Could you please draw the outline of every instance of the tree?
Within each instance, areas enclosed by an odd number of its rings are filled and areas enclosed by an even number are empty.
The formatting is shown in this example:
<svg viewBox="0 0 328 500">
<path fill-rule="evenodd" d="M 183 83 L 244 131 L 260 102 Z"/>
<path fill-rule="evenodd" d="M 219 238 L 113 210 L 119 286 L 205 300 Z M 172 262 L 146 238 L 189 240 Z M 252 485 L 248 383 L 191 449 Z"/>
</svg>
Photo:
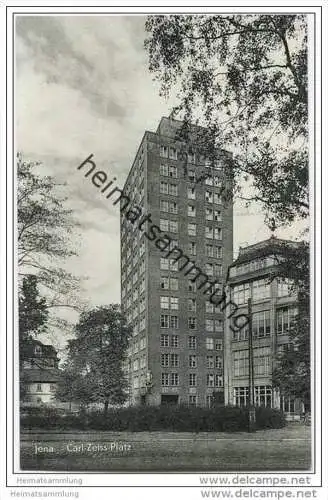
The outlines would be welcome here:
<svg viewBox="0 0 328 500">
<path fill-rule="evenodd" d="M 310 406 L 311 380 L 310 322 L 310 311 L 309 262 L 309 248 L 307 243 L 303 243 L 297 248 L 290 248 L 288 259 L 280 263 L 280 273 L 282 277 L 292 281 L 291 291 L 296 291 L 298 295 L 298 313 L 289 331 L 289 342 L 288 349 L 284 351 L 277 356 L 276 365 L 273 372 L 273 386 L 277 387 L 282 395 L 295 397 L 301 399 L 307 408 Z"/>
<path fill-rule="evenodd" d="M 79 280 L 59 266 L 64 259 L 77 254 L 72 247 L 71 240 L 73 229 L 79 225 L 72 217 L 72 211 L 64 207 L 67 199 L 58 193 L 62 186 L 56 183 L 51 176 L 41 176 L 36 173 L 36 169 L 41 165 L 37 162 L 25 161 L 21 153 L 17 155 L 17 208 L 18 230 L 18 263 L 20 276 L 37 275 L 39 284 L 51 292 L 53 298 L 48 300 L 48 306 L 69 305 L 71 304 L 62 302 L 63 297 L 78 288 Z"/>
<path fill-rule="evenodd" d="M 247 201 L 261 201 L 268 218 L 274 216 L 277 224 L 286 224 L 297 218 L 307 218 L 309 208 L 308 193 L 307 106 L 307 34 L 306 17 L 302 15 L 224 15 L 210 16 L 198 15 L 162 15 L 148 16 L 145 27 L 148 34 L 145 45 L 149 55 L 149 69 L 160 84 L 160 93 L 166 98 L 171 92 L 177 96 L 178 102 L 173 114 L 181 115 L 184 123 L 183 134 L 192 129 L 191 122 L 207 127 L 197 137 L 193 136 L 191 147 L 204 150 L 211 161 L 216 161 L 217 151 L 221 148 L 233 150 L 233 171 L 235 182 L 235 193 Z M 242 188 L 242 180 L 251 188 L 246 196 Z"/>
<path fill-rule="evenodd" d="M 44 331 L 46 327 L 48 318 L 48 310 L 46 300 L 42 297 L 40 297 L 37 285 L 37 279 L 35 275 L 30 275 L 23 278 L 21 289 L 19 293 L 19 356 L 20 378 L 20 394 L 22 399 L 25 395 L 26 389 L 25 372 L 22 370 L 24 362 L 28 360 L 31 352 L 30 346 L 34 337 Z"/>
<path fill-rule="evenodd" d="M 37 279 L 35 275 L 30 275 L 23 278 L 22 285 L 19 295 L 19 334 L 20 356 L 20 367 L 26 358 L 30 341 L 37 335 L 45 331 L 48 318 L 48 308 L 45 298 L 40 297 L 37 285 Z"/>
<path fill-rule="evenodd" d="M 74 401 L 86 404 L 95 402 L 104 404 L 104 412 L 106 416 L 109 404 L 121 404 L 125 401 L 127 383 L 124 376 L 122 365 L 125 358 L 129 339 L 131 335 L 131 328 L 127 326 L 126 320 L 118 305 L 111 305 L 107 306 L 101 306 L 82 313 L 75 329 L 76 338 L 69 341 L 68 346 L 68 361 L 66 373 L 70 394 L 66 393 Z M 70 384 L 70 380 L 75 382 Z"/>
</svg>

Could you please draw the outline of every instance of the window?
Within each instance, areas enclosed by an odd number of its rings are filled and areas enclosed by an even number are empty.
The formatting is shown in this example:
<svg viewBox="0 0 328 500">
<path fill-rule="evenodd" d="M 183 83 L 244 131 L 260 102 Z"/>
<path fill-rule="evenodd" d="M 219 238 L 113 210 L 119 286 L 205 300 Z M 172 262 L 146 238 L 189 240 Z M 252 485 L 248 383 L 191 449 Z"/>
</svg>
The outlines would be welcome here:
<svg viewBox="0 0 328 500">
<path fill-rule="evenodd" d="M 292 288 L 293 282 L 290 280 L 283 280 L 279 279 L 277 285 L 277 295 L 278 297 L 291 296 L 293 291 Z"/>
<path fill-rule="evenodd" d="M 160 305 L 161 309 L 169 309 L 169 297 L 163 296 L 161 296 L 160 299 Z"/>
<path fill-rule="evenodd" d="M 169 230 L 170 232 L 177 233 L 178 231 L 178 222 L 176 221 L 169 221 Z"/>
<path fill-rule="evenodd" d="M 197 405 L 197 396 L 195 395 L 189 395 L 189 406 L 194 407 L 198 406 Z"/>
<path fill-rule="evenodd" d="M 197 385 L 197 377 L 195 373 L 190 373 L 189 376 L 189 386 L 192 386 L 193 387 Z"/>
<path fill-rule="evenodd" d="M 208 276 L 213 276 L 213 264 L 209 263 L 207 263 L 205 267 L 205 271 Z"/>
<path fill-rule="evenodd" d="M 160 317 L 160 324 L 161 328 L 169 328 L 169 315 L 163 314 Z"/>
<path fill-rule="evenodd" d="M 173 178 L 177 178 L 178 176 L 177 174 L 178 170 L 177 172 L 177 167 L 175 166 L 170 166 L 169 169 L 169 177 Z"/>
<path fill-rule="evenodd" d="M 163 194 L 168 194 L 168 183 L 161 181 L 160 184 L 160 193 Z"/>
<path fill-rule="evenodd" d="M 188 172 L 188 178 L 189 182 L 190 182 L 194 183 L 196 180 L 195 172 L 190 170 Z"/>
<path fill-rule="evenodd" d="M 222 387 L 223 385 L 223 379 L 221 375 L 217 374 L 215 374 L 215 387 Z"/>
<path fill-rule="evenodd" d="M 161 277 L 161 285 L 160 285 L 162 289 L 168 290 L 169 289 L 169 285 L 170 281 L 168 277 Z"/>
<path fill-rule="evenodd" d="M 191 187 L 187 188 L 187 195 L 188 199 L 190 199 L 195 200 L 196 196 L 195 195 L 195 189 L 194 187 Z"/>
<path fill-rule="evenodd" d="M 55 392 L 56 390 L 56 385 L 54 384 L 50 384 L 50 390 L 51 392 Z"/>
<path fill-rule="evenodd" d="M 234 405 L 239 406 L 246 406 L 248 402 L 248 387 L 235 387 L 234 390 Z"/>
<path fill-rule="evenodd" d="M 170 300 L 170 305 L 172 310 L 178 310 L 179 308 L 179 298 L 175 297 L 171 297 Z"/>
<path fill-rule="evenodd" d="M 218 193 L 214 193 L 214 204 L 221 204 L 222 202 L 221 197 Z"/>
<path fill-rule="evenodd" d="M 37 392 L 42 392 L 42 387 L 41 383 L 38 383 L 36 389 Z"/>
<path fill-rule="evenodd" d="M 160 269 L 163 270 L 169 270 L 169 259 L 164 258 L 160 258 Z"/>
<path fill-rule="evenodd" d="M 256 313 L 253 314 L 252 319 L 252 328 L 253 336 L 256 337 L 263 337 L 271 334 L 271 317 L 270 312 L 268 309 L 267 311 L 263 311 Z"/>
<path fill-rule="evenodd" d="M 213 201 L 213 193 L 210 191 L 206 190 L 205 193 L 205 201 L 209 203 L 212 203 Z"/>
<path fill-rule="evenodd" d="M 195 206 L 191 205 L 188 205 L 188 216 L 191 217 L 195 217 L 196 215 L 196 210 Z"/>
<path fill-rule="evenodd" d="M 171 147 L 169 149 L 169 158 L 172 159 L 176 160 L 177 158 L 177 150 L 175 148 Z"/>
<path fill-rule="evenodd" d="M 188 235 L 191 236 L 196 236 L 196 224 L 192 223 L 188 223 Z"/>
<path fill-rule="evenodd" d="M 254 367 L 254 376 L 267 376 L 271 374 L 271 347 L 258 347 L 253 349 Z"/>
<path fill-rule="evenodd" d="M 196 329 L 197 322 L 195 317 L 189 317 L 188 320 L 188 328 L 191 329 Z"/>
<path fill-rule="evenodd" d="M 169 374 L 167 373 L 162 373 L 161 376 L 161 385 L 164 386 L 169 386 Z"/>
<path fill-rule="evenodd" d="M 217 332 L 223 332 L 223 320 L 221 319 L 215 319 L 214 322 L 214 330 Z"/>
<path fill-rule="evenodd" d="M 167 212 L 169 211 L 169 205 L 167 200 L 160 200 L 160 211 Z"/>
<path fill-rule="evenodd" d="M 178 196 L 178 186 L 175 184 L 169 184 L 169 194 L 172 196 Z"/>
<path fill-rule="evenodd" d="M 162 164 L 160 166 L 160 175 L 164 176 L 168 176 L 168 165 Z"/>
<path fill-rule="evenodd" d="M 41 356 L 42 354 L 42 350 L 41 346 L 37 345 L 36 345 L 34 350 L 34 354 L 37 356 Z"/>
<path fill-rule="evenodd" d="M 177 214 L 178 212 L 178 206 L 176 202 L 169 202 L 169 212 L 173 214 Z"/>
<path fill-rule="evenodd" d="M 171 385 L 174 386 L 178 386 L 179 384 L 179 375 L 176 373 L 171 373 Z"/>
<path fill-rule="evenodd" d="M 207 337 L 206 340 L 206 349 L 209 350 L 213 350 L 214 348 L 214 339 L 210 337 Z"/>
<path fill-rule="evenodd" d="M 255 404 L 256 406 L 260 406 L 271 407 L 272 405 L 272 387 L 270 386 L 255 386 Z"/>
<path fill-rule="evenodd" d="M 213 210 L 210 208 L 206 208 L 205 214 L 206 216 L 206 220 L 212 221 L 213 219 Z"/>
<path fill-rule="evenodd" d="M 169 229 L 169 221 L 166 219 L 160 219 L 160 229 L 163 231 L 168 231 Z"/>
<path fill-rule="evenodd" d="M 242 350 L 238 351 L 234 351 L 233 354 L 233 368 L 234 376 L 237 377 L 244 377 L 248 376 L 249 372 L 249 368 L 248 363 L 249 365 L 248 356 L 248 350 Z"/>
<path fill-rule="evenodd" d="M 179 367 L 179 354 L 170 354 L 170 366 L 174 367 L 175 369 L 178 365 Z"/>
<path fill-rule="evenodd" d="M 192 368 L 196 368 L 197 366 L 197 359 L 196 355 L 189 355 L 189 367 Z"/>
<path fill-rule="evenodd" d="M 221 211 L 217 210 L 214 210 L 214 221 L 221 221 L 222 219 L 221 215 Z"/>
<path fill-rule="evenodd" d="M 210 303 L 212 302 L 206 301 L 205 305 L 206 309 L 206 313 L 213 313 L 214 311 L 214 304 Z"/>
<path fill-rule="evenodd" d="M 209 369 L 213 369 L 214 367 L 214 356 L 207 356 L 206 359 L 206 368 Z"/>
<path fill-rule="evenodd" d="M 206 319 L 205 322 L 205 327 L 206 331 L 208 331 L 213 332 L 214 328 L 214 321 L 211 319 Z"/>
<path fill-rule="evenodd" d="M 189 336 L 188 339 L 188 348 L 191 349 L 196 349 L 197 347 L 197 340 L 195 336 Z"/>
<path fill-rule="evenodd" d="M 238 285 L 231 288 L 231 297 L 234 303 L 238 305 L 247 303 L 247 301 L 250 296 L 250 288 L 249 283 L 243 283 L 245 284 Z"/>
<path fill-rule="evenodd" d="M 196 312 L 196 299 L 192 298 L 190 299 L 188 299 L 188 311 L 195 312 Z"/>
<path fill-rule="evenodd" d="M 222 358 L 219 356 L 215 356 L 215 368 L 219 370 L 221 373 L 222 375 Z"/>
<path fill-rule="evenodd" d="M 294 308 L 289 308 L 285 307 L 287 308 L 281 308 L 277 310 L 277 333 L 280 334 L 288 334 L 289 331 L 294 322 L 297 315 L 297 308 L 293 307 Z"/>
<path fill-rule="evenodd" d="M 168 148 L 167 146 L 161 145 L 160 148 L 160 156 L 163 157 L 167 158 L 168 156 Z"/>
<path fill-rule="evenodd" d="M 220 339 L 216 339 L 215 342 L 215 350 L 220 351 L 223 349 L 223 341 Z"/>
<path fill-rule="evenodd" d="M 206 383 L 207 387 L 214 387 L 214 374 L 207 374 L 206 377 Z"/>
<path fill-rule="evenodd" d="M 253 297 L 252 295 L 253 300 L 261 300 L 265 298 L 269 298 L 270 296 L 270 283 L 268 283 L 266 279 L 262 279 L 253 282 L 252 287 L 253 293 Z"/>
<path fill-rule="evenodd" d="M 214 228 L 214 239 L 219 240 L 223 239 L 222 238 L 222 229 L 220 228 Z"/>
<path fill-rule="evenodd" d="M 211 174 L 207 174 L 206 178 L 205 179 L 205 184 L 211 186 L 213 186 L 213 178 Z"/>
<path fill-rule="evenodd" d="M 191 292 L 196 292 L 196 282 L 192 280 L 188 280 L 188 291 Z"/>
<path fill-rule="evenodd" d="M 178 279 L 176 278 L 170 278 L 170 289 L 172 290 L 176 290 L 174 291 L 178 290 Z"/>
<path fill-rule="evenodd" d="M 205 237 L 208 238 L 213 239 L 213 228 L 209 226 L 205 226 Z"/>
<path fill-rule="evenodd" d="M 188 245 L 188 251 L 189 255 L 196 255 L 196 243 L 194 242 L 189 242 Z"/>
<path fill-rule="evenodd" d="M 179 339 L 178 335 L 172 335 L 170 338 L 170 347 L 174 348 L 178 348 L 179 346 Z"/>
<path fill-rule="evenodd" d="M 176 316 L 171 316 L 170 319 L 170 327 L 173 329 L 177 329 L 178 327 L 178 317 Z"/>
<path fill-rule="evenodd" d="M 163 347 L 169 347 L 169 335 L 165 334 L 161 334 L 160 339 L 160 346 Z"/>
<path fill-rule="evenodd" d="M 208 245 L 207 243 L 206 248 L 206 256 L 210 257 L 214 257 L 214 247 L 212 245 Z"/>
<path fill-rule="evenodd" d="M 220 264 L 215 264 L 214 267 L 214 272 L 215 276 L 221 277 L 222 275 L 222 265 Z"/>
</svg>

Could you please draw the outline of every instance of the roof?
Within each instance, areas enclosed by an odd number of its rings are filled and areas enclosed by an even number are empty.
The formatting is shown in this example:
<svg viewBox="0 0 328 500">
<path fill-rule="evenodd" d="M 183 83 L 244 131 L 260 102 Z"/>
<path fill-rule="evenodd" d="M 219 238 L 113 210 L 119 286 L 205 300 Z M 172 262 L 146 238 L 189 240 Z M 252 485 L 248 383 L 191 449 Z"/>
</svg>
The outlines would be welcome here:
<svg viewBox="0 0 328 500">
<path fill-rule="evenodd" d="M 236 260 L 229 266 L 230 268 L 243 263 L 249 262 L 258 258 L 263 257 L 270 255 L 285 255 L 287 256 L 291 249 L 295 249 L 301 245 L 301 243 L 289 240 L 279 239 L 273 236 L 268 239 L 249 246 L 239 249 L 239 254 Z"/>
<path fill-rule="evenodd" d="M 35 347 L 37 346 L 41 347 L 42 351 L 41 357 L 46 358 L 56 358 L 57 360 L 57 352 L 53 346 L 44 344 L 38 340 L 32 339 L 28 344 L 27 342 L 24 349 L 27 357 L 31 357 L 31 358 L 35 356 Z"/>
<path fill-rule="evenodd" d="M 40 382 L 38 383 L 47 382 L 57 382 L 61 379 L 61 374 L 60 370 L 56 369 L 45 369 L 33 368 L 31 369 L 27 369 L 23 370 L 23 377 L 22 377 L 25 382 Z"/>
</svg>

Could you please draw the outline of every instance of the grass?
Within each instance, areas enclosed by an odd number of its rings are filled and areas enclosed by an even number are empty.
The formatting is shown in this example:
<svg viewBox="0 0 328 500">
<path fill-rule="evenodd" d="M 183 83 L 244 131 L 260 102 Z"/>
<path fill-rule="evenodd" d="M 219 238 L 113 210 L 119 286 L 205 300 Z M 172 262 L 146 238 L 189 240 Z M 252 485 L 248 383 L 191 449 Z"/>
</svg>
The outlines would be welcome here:
<svg viewBox="0 0 328 500">
<path fill-rule="evenodd" d="M 140 432 L 136 433 L 100 431 L 89 432 L 77 431 L 73 432 L 25 431 L 21 432 L 21 469 L 26 470 L 52 471 L 135 472 L 182 472 L 229 471 L 233 472 L 248 471 L 300 471 L 309 470 L 311 466 L 311 428 L 298 424 L 291 424 L 282 429 L 263 430 L 250 434 L 242 432 L 228 433 L 200 433 Z M 52 447 L 52 450 L 35 453 L 35 445 Z M 95 449 L 87 449 L 90 442 Z M 83 443 L 84 449 L 78 448 Z M 104 451 L 105 445 L 110 450 Z"/>
</svg>

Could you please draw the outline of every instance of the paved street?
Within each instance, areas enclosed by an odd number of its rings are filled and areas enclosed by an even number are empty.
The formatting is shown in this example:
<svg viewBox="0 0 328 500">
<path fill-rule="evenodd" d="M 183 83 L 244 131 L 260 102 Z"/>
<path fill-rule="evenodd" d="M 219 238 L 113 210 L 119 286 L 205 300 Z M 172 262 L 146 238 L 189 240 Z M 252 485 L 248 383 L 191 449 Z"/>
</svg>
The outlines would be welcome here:
<svg viewBox="0 0 328 500">
<path fill-rule="evenodd" d="M 120 432 L 86 432 L 81 431 L 69 432 L 23 432 L 21 436 L 21 467 L 25 470 L 84 471 L 130 472 L 155 471 L 177 472 L 216 471 L 250 471 L 309 470 L 311 466 L 311 428 L 300 424 L 291 424 L 284 429 L 259 431 L 253 434 L 243 433 L 200 433 L 142 432 L 138 433 Z"/>
</svg>

